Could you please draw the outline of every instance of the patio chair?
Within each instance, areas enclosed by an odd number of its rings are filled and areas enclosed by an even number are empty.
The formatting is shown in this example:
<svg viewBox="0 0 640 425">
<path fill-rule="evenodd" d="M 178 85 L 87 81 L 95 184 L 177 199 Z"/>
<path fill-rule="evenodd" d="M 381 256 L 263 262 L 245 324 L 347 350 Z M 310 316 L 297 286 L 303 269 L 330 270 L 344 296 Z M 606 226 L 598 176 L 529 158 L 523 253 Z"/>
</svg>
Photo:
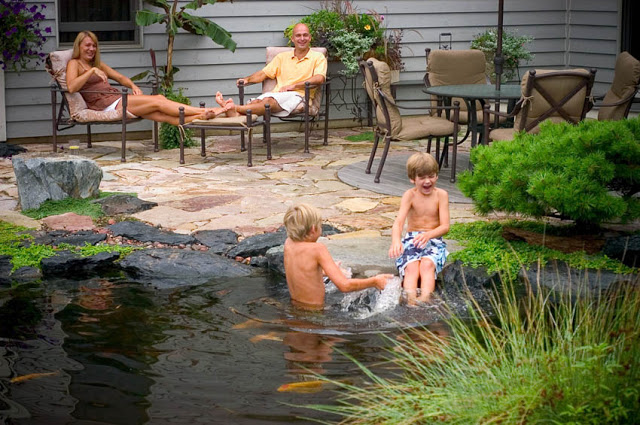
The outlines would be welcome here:
<svg viewBox="0 0 640 425">
<path fill-rule="evenodd" d="M 323 146 L 328 144 L 329 108 L 330 92 L 330 81 L 328 75 L 324 84 L 316 86 L 306 83 L 304 101 L 290 115 L 278 118 L 284 121 L 295 121 L 300 122 L 304 125 L 305 143 L 304 152 L 309 154 L 309 142 L 311 127 L 314 122 L 319 122 L 322 117 L 324 122 Z M 274 59 L 276 55 L 282 52 L 289 51 L 293 52 L 293 47 L 266 47 L 266 65 Z M 272 79 L 267 79 L 262 82 L 262 89 L 261 93 L 271 92 L 276 85 L 276 80 Z M 244 89 L 247 85 L 239 85 L 239 100 L 240 104 L 244 104 Z M 323 47 L 312 47 L 311 49 L 322 53 L 327 56 L 327 49 Z M 323 96 L 325 99 L 324 111 L 321 109 Z"/>
<path fill-rule="evenodd" d="M 360 69 L 363 74 L 367 93 L 375 108 L 377 121 L 375 128 L 375 138 L 365 173 L 370 173 L 380 139 L 384 138 L 385 144 L 375 177 L 374 182 L 379 184 L 380 178 L 389 149 L 391 141 L 409 141 L 423 139 L 428 139 L 431 145 L 431 139 L 435 137 L 438 144 L 441 137 L 445 138 L 442 154 L 438 157 L 438 152 L 436 152 L 436 158 L 441 166 L 449 145 L 449 137 L 453 137 L 452 148 L 452 159 L 451 182 L 455 181 L 458 123 L 460 109 L 459 102 L 455 101 L 453 106 L 404 107 L 396 103 L 391 95 L 389 66 L 384 62 L 372 58 L 360 63 Z M 427 110 L 427 113 L 422 115 L 401 117 L 399 109 Z M 453 111 L 453 121 L 436 116 L 430 112 L 435 110 L 440 111 Z"/>
<path fill-rule="evenodd" d="M 610 90 L 603 96 L 598 96 L 593 98 L 597 101 L 601 101 L 601 103 L 596 103 L 593 107 L 599 107 L 597 120 L 618 120 L 626 118 L 628 116 L 632 103 L 639 102 L 635 97 L 640 87 L 640 62 L 627 52 L 621 52 L 616 61 L 613 81 Z"/>
<path fill-rule="evenodd" d="M 488 104 L 484 106 L 484 140 L 486 144 L 492 140 L 512 140 L 517 132 L 523 131 L 536 134 L 539 130 L 539 124 L 544 121 L 577 123 L 583 119 L 592 106 L 590 95 L 595 77 L 596 70 L 573 69 L 571 70 L 530 70 L 523 78 L 521 83 L 522 97 L 516 104 L 512 112 L 508 114 L 491 110 Z M 514 128 L 499 128 L 490 131 L 490 114 L 506 117 L 515 117 Z"/>
<path fill-rule="evenodd" d="M 423 79 L 426 87 L 448 85 L 477 84 L 488 84 L 489 82 L 485 74 L 486 62 L 484 53 L 478 50 L 437 50 L 431 51 L 430 47 L 425 49 L 426 67 L 426 72 Z M 465 101 L 460 98 L 455 98 L 451 100 L 456 100 L 460 102 L 460 124 L 469 124 L 468 107 Z M 480 102 L 476 100 L 477 122 L 482 122 L 482 106 Z M 432 96 L 432 101 L 438 101 L 437 96 Z"/>
<path fill-rule="evenodd" d="M 57 133 L 78 125 L 87 125 L 87 147 L 92 148 L 92 141 L 91 126 L 101 124 L 121 125 L 122 144 L 121 161 L 126 163 L 126 126 L 130 123 L 143 120 L 127 112 L 127 118 L 122 120 L 122 114 L 119 110 L 105 111 L 96 111 L 88 108 L 80 92 L 68 93 L 66 82 L 66 70 L 67 64 L 72 57 L 73 49 L 50 52 L 44 66 L 52 77 L 52 81 L 50 86 L 52 110 L 52 134 L 53 152 L 57 152 Z M 154 121 L 153 126 L 154 151 L 158 152 L 158 125 Z M 126 88 L 122 88 L 122 109 L 126 111 L 128 91 Z M 61 93 L 61 101 L 58 106 L 57 93 Z M 137 84 L 143 88 L 146 84 Z M 157 91 L 153 86 L 153 94 Z"/>
</svg>

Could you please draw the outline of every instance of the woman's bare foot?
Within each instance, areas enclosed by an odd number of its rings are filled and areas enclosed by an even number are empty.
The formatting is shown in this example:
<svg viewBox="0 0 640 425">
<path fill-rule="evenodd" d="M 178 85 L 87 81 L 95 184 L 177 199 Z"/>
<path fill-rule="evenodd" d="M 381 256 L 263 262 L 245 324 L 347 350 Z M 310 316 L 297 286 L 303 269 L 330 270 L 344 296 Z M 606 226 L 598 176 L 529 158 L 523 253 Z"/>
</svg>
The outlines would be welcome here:
<svg viewBox="0 0 640 425">
<path fill-rule="evenodd" d="M 204 113 L 198 117 L 198 119 L 207 120 L 213 119 L 225 111 L 221 108 L 207 108 Z"/>
</svg>

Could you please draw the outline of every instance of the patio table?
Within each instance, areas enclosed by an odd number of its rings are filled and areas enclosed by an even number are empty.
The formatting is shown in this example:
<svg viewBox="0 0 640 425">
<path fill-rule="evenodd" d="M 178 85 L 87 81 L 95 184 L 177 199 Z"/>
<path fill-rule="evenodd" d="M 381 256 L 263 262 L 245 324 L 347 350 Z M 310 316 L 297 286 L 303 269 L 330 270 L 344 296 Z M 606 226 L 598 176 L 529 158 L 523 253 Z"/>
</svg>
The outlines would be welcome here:
<svg viewBox="0 0 640 425">
<path fill-rule="evenodd" d="M 450 104 L 453 97 L 462 98 L 467 105 L 469 116 L 469 127 L 471 127 L 471 147 L 477 146 L 477 122 L 476 99 L 483 105 L 485 100 L 495 100 L 506 99 L 510 101 L 510 105 L 521 97 L 521 86 L 513 84 L 509 85 L 502 85 L 498 91 L 494 85 L 484 84 L 466 84 L 464 85 L 447 85 L 426 87 L 422 88 L 425 93 L 435 95 L 444 98 L 446 104 Z"/>
</svg>

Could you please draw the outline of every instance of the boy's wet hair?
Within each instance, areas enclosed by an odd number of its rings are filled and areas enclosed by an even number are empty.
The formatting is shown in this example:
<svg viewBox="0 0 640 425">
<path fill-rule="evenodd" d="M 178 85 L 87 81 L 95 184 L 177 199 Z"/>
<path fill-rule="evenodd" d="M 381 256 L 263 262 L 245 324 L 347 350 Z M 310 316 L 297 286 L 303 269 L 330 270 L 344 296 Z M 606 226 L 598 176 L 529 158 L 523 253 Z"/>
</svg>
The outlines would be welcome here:
<svg viewBox="0 0 640 425">
<path fill-rule="evenodd" d="M 406 166 L 409 179 L 413 180 L 417 177 L 425 176 L 438 175 L 439 171 L 439 167 L 437 162 L 433 156 L 427 153 L 421 152 L 416 152 L 408 158 Z"/>
<path fill-rule="evenodd" d="M 303 241 L 315 225 L 317 228 L 321 229 L 322 223 L 322 218 L 320 213 L 314 206 L 302 203 L 296 205 L 290 206 L 286 212 L 284 218 L 284 225 L 286 229 L 287 235 L 292 241 Z"/>
</svg>

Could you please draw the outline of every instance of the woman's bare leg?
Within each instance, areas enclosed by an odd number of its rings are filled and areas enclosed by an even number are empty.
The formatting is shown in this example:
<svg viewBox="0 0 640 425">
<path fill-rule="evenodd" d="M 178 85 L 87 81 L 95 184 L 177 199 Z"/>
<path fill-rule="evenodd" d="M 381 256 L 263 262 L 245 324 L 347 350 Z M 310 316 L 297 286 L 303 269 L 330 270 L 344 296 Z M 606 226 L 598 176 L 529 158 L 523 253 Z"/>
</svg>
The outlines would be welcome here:
<svg viewBox="0 0 640 425">
<path fill-rule="evenodd" d="M 166 115 L 175 117 L 179 117 L 179 108 L 184 106 L 185 116 L 200 116 L 211 111 L 215 111 L 217 115 L 226 111 L 222 108 L 199 108 L 172 101 L 161 95 L 138 95 L 136 96 L 129 96 L 127 100 L 127 109 L 134 114 L 138 116 L 146 116 L 155 112 L 160 112 Z"/>
<path fill-rule="evenodd" d="M 179 125 L 179 118 L 174 116 L 168 115 L 161 112 L 153 112 L 146 115 L 140 115 L 140 117 L 158 122 L 165 122 L 176 126 Z M 206 109 L 206 112 L 200 115 L 193 115 L 185 116 L 185 123 L 189 123 L 196 119 L 210 119 L 214 118 L 223 112 L 216 113 L 213 109 Z M 220 109 L 219 107 L 214 109 Z"/>
</svg>

